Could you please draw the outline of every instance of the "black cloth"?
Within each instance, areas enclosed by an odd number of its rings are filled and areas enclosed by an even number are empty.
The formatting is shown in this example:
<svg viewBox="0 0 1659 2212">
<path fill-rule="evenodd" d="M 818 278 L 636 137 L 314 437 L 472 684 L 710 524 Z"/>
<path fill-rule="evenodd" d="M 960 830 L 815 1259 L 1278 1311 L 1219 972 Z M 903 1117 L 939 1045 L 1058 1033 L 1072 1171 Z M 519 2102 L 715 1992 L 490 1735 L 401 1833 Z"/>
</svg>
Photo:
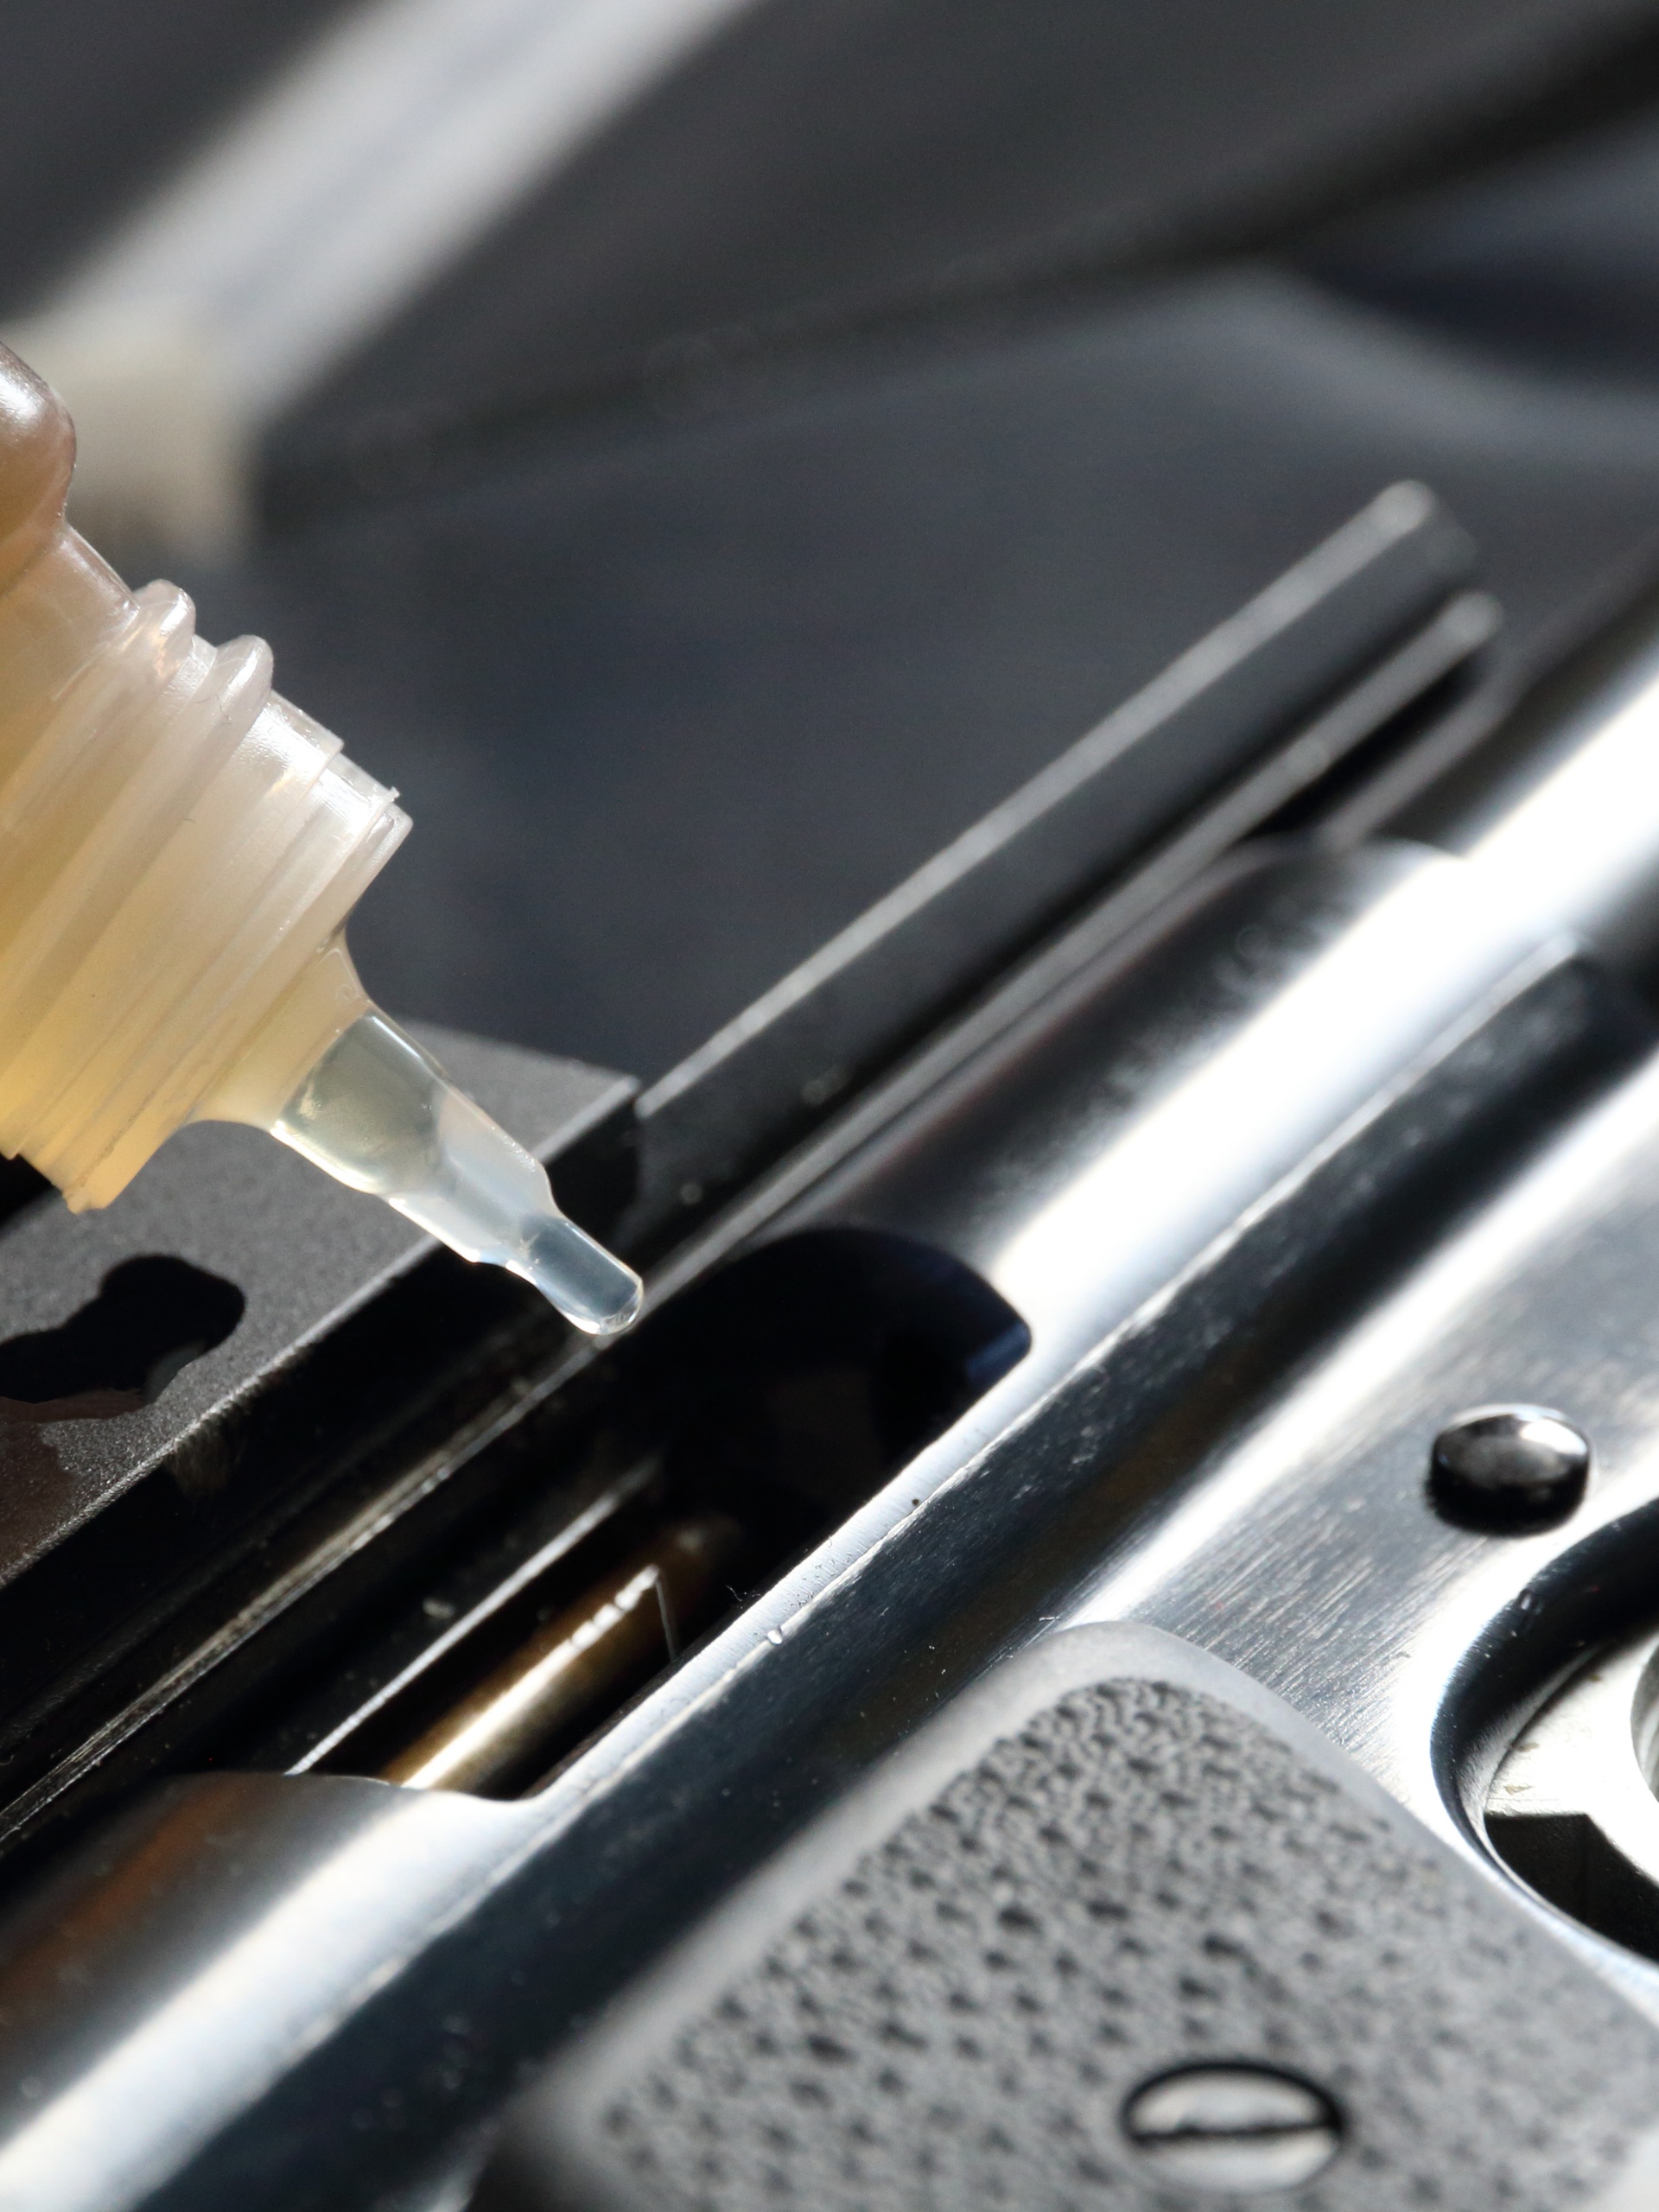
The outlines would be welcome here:
<svg viewBox="0 0 1659 2212">
<path fill-rule="evenodd" d="M 350 510 L 270 543 L 238 574 L 200 583 L 207 632 L 258 630 L 276 641 L 279 684 L 344 734 L 365 766 L 403 787 L 417 829 L 363 908 L 353 934 L 368 982 L 397 1010 L 658 1073 L 1389 480 L 1410 474 L 1432 483 L 1478 538 L 1518 643 L 1535 637 L 1643 545 L 1659 520 L 1659 354 L 1651 383 L 1556 372 L 1376 310 L 1286 269 L 1261 264 L 1198 275 L 1013 336 L 824 367 L 696 423 L 638 420 L 548 439 L 446 488 Z"/>
</svg>

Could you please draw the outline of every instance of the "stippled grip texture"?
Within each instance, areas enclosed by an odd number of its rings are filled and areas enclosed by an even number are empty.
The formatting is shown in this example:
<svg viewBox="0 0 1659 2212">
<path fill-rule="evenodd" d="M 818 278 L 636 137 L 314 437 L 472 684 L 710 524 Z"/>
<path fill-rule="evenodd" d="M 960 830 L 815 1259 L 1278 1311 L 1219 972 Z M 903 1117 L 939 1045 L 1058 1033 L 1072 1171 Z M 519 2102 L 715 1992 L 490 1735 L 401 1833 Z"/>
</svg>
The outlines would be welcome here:
<svg viewBox="0 0 1659 2212">
<path fill-rule="evenodd" d="M 1653 2105 L 1652 2044 L 1623 2005 L 1510 1906 L 1439 1852 L 1420 1852 L 1274 1737 L 1211 1698 L 1154 1681 L 1125 1681 L 1077 1690 L 1022 1726 L 872 1848 L 699 2013 L 664 2012 L 661 2039 L 583 2121 L 582 2164 L 601 2181 L 598 2201 L 709 2212 L 939 2212 L 984 2206 L 1051 2212 L 1270 2203 L 1324 2212 L 1440 2206 L 1451 2212 L 1557 2212 L 1597 2185 Z M 1318 2178 L 1265 2197 L 1193 2190 L 1153 2169 L 1122 2130 L 1124 2100 L 1160 2069 L 1217 2059 L 1260 2060 L 1320 2087 L 1341 2113 L 1342 2147 Z"/>
</svg>

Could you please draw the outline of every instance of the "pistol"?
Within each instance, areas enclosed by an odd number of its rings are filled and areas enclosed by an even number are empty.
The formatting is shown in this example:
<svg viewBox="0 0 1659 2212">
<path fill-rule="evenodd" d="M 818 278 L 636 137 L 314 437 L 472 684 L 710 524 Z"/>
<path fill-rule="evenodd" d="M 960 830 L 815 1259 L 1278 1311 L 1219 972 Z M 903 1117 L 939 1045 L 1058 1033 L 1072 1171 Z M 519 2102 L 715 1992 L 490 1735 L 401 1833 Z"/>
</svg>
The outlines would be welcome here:
<svg viewBox="0 0 1659 2212">
<path fill-rule="evenodd" d="M 889 2208 L 1237 2205 L 1635 2208 L 1659 2199 L 1659 1618 L 1649 1549 L 1659 1491 L 1659 601 L 1644 590 L 1524 667 L 1489 653 L 1501 620 L 1470 541 L 1429 489 L 1395 484 L 660 1081 L 429 1031 L 421 1042 L 549 1171 L 563 1209 L 645 1275 L 645 1318 L 615 1342 L 580 1335 L 511 1275 L 467 1268 L 410 1221 L 335 1191 L 249 1128 L 188 1127 L 105 1212 L 75 1221 L 14 1168 L 0 1228 L 0 1404 L 9 1483 L 0 1534 L 0 2202 L 37 2207 Z"/>
</svg>

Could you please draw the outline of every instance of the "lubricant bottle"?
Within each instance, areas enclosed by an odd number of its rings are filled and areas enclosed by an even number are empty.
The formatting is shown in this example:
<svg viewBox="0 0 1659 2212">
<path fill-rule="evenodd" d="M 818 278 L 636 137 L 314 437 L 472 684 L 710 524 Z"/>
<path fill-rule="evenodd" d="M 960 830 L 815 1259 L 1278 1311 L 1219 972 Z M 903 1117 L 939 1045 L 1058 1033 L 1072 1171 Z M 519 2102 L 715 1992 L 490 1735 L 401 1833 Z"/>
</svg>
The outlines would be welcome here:
<svg viewBox="0 0 1659 2212">
<path fill-rule="evenodd" d="M 580 1327 L 600 1335 L 626 1326 L 639 1308 L 639 1279 L 558 1211 L 543 1168 L 452 1086 L 429 1055 L 367 1000 L 346 950 L 343 929 L 354 904 L 410 828 L 395 797 L 346 760 L 337 739 L 271 691 L 269 648 L 246 638 L 215 650 L 194 635 L 191 601 L 165 582 L 132 593 L 64 520 L 74 433 L 60 400 L 0 346 L 0 1151 L 29 1159 L 79 1209 L 108 1204 L 173 1131 L 193 1119 L 232 1119 L 262 1127 L 350 1186 L 378 1194 L 467 1256 L 505 1265 L 533 1282 Z"/>
</svg>

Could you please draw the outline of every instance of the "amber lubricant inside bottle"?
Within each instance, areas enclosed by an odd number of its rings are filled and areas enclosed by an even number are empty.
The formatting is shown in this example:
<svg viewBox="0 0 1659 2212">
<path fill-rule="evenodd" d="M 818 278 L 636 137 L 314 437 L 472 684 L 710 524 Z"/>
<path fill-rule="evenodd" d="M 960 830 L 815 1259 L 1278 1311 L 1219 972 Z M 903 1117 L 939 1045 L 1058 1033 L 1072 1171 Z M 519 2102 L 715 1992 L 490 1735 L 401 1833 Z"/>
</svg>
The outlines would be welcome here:
<svg viewBox="0 0 1659 2212">
<path fill-rule="evenodd" d="M 368 1001 L 342 935 L 351 908 L 410 829 L 394 796 L 351 764 L 334 737 L 270 690 L 270 652 L 257 639 L 214 648 L 195 636 L 190 601 L 164 582 L 132 594 L 63 519 L 74 449 L 72 425 L 55 395 L 0 347 L 0 1150 L 30 1160 L 77 1209 L 108 1204 L 173 1131 L 191 1119 L 234 1119 L 261 1126 L 349 1185 L 377 1193 L 470 1257 L 507 1266 L 533 1281 L 579 1325 L 601 1335 L 626 1325 L 639 1308 L 639 1280 L 558 1212 L 542 1167 L 449 1084 L 428 1054 Z"/>
</svg>

